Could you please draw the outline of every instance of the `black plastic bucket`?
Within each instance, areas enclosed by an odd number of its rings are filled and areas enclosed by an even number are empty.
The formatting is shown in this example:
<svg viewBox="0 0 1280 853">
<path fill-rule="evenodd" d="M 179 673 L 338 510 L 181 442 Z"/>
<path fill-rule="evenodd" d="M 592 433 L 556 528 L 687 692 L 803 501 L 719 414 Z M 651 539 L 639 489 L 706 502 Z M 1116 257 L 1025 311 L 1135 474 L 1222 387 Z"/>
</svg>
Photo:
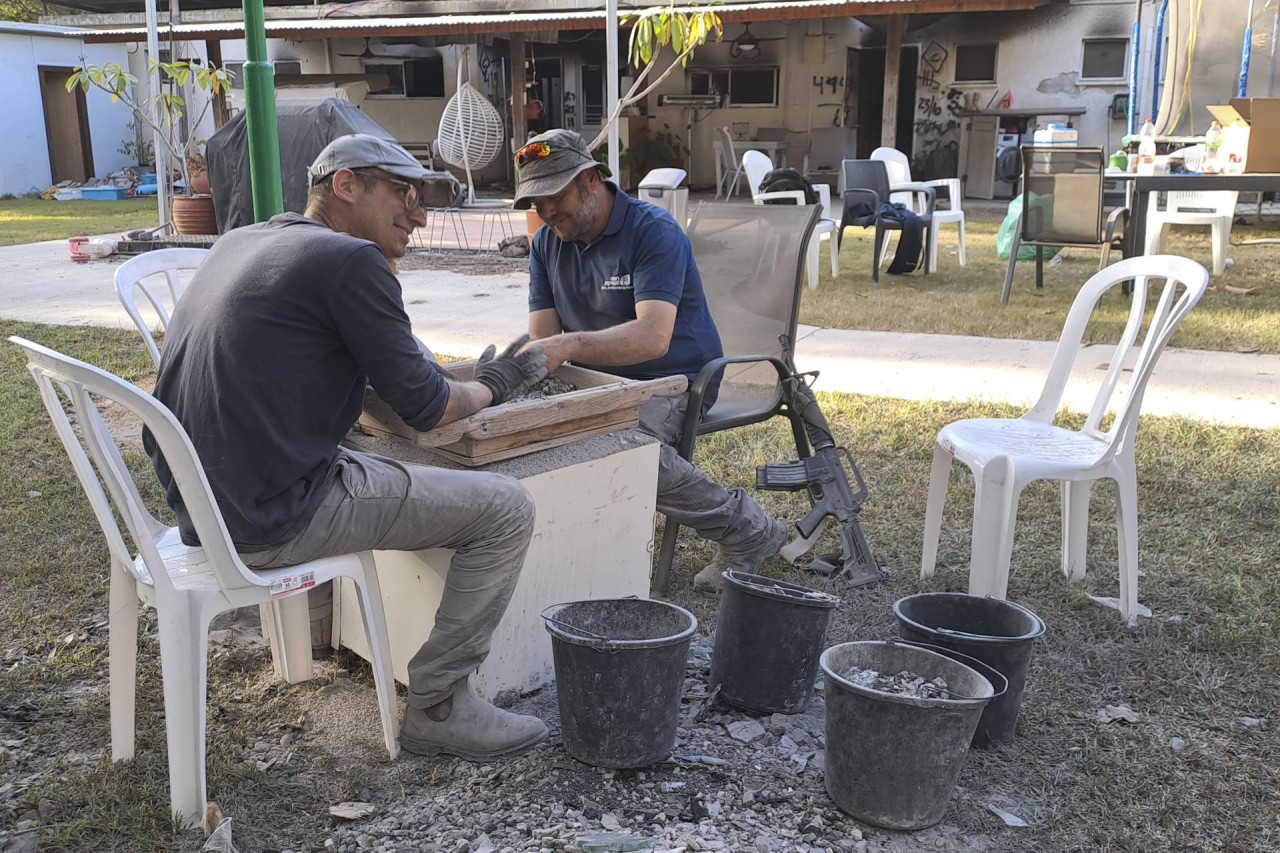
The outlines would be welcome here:
<svg viewBox="0 0 1280 853">
<path fill-rule="evenodd" d="M 674 746 L 689 646 L 698 622 L 689 611 L 662 601 L 635 599 L 599 599 L 555 605 L 542 613 L 551 638 L 563 740 L 567 753 L 588 764 L 609 768 L 645 767 L 665 758 Z"/>
<path fill-rule="evenodd" d="M 829 795 L 840 809 L 864 822 L 895 830 L 918 830 L 938 823 L 944 816 L 981 713 L 994 692 L 991 682 L 976 670 L 942 654 L 909 643 L 868 641 L 840 644 L 827 649 L 821 657 L 826 697 L 825 785 Z M 929 680 L 944 677 L 950 690 L 962 698 L 946 699 L 915 698 L 884 692 L 852 683 L 844 675 L 857 667 L 893 675 L 905 669 Z"/>
<path fill-rule="evenodd" d="M 729 570 L 723 573 L 724 582 L 710 668 L 710 688 L 719 687 L 719 697 L 730 704 L 758 712 L 792 714 L 803 712 L 810 700 L 831 615 L 840 599 L 827 593 L 757 575 Z"/>
<path fill-rule="evenodd" d="M 1008 689 L 1003 696 L 990 703 L 981 720 L 974 737 L 974 746 L 985 746 L 1012 741 L 1035 639 L 1045 632 L 1045 623 L 1029 609 L 1008 601 L 959 593 L 923 593 L 902 598 L 895 603 L 894 610 L 899 622 L 899 634 L 905 639 L 941 646 L 978 659 L 999 671 L 1008 680 Z"/>
</svg>

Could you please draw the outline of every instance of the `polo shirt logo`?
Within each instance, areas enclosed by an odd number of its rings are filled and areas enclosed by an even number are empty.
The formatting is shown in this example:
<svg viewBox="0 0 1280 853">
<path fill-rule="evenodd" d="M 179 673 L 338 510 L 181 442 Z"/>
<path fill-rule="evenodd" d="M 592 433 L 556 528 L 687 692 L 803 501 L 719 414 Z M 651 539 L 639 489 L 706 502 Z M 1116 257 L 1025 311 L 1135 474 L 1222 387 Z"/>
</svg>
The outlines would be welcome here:
<svg viewBox="0 0 1280 853">
<path fill-rule="evenodd" d="M 601 290 L 632 290 L 631 277 L 630 273 L 618 276 L 613 276 L 606 279 L 602 282 Z"/>
</svg>

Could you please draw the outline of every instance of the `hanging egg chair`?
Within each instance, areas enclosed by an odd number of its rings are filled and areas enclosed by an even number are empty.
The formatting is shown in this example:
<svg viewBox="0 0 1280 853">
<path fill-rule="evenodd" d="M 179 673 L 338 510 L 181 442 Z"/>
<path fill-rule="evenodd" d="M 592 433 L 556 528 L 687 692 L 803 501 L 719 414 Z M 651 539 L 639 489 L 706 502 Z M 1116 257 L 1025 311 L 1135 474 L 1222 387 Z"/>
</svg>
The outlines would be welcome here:
<svg viewBox="0 0 1280 853">
<path fill-rule="evenodd" d="M 494 161 L 500 152 L 505 135 L 504 122 L 498 110 L 464 77 L 469 51 L 464 48 L 458 63 L 457 90 L 446 105 L 438 127 L 437 145 L 440 156 L 449 164 L 463 168 L 467 175 L 467 197 L 469 203 L 475 203 L 474 184 L 471 173 L 473 169 L 481 169 Z"/>
</svg>

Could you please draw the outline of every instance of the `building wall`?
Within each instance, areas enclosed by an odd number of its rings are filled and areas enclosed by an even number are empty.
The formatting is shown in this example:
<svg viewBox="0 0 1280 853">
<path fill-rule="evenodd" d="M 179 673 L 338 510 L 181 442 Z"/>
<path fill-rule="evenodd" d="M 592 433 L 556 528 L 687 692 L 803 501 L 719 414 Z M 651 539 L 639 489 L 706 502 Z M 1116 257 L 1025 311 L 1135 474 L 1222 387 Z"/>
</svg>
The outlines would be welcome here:
<svg viewBox="0 0 1280 853">
<path fill-rule="evenodd" d="M 753 138 L 760 128 L 785 128 L 789 163 L 800 168 L 809 143 L 809 129 L 842 121 L 845 68 L 845 47 L 857 27 L 851 19 L 816 20 L 751 24 L 751 33 L 763 40 L 756 58 L 732 57 L 730 44 L 743 30 L 743 24 L 726 23 L 723 41 L 698 47 L 686 70 L 677 69 L 648 97 L 646 113 L 650 129 L 672 132 L 691 149 L 686 161 L 690 183 L 705 186 L 715 183 L 714 145 L 719 128 L 746 122 L 748 138 Z M 658 106 L 657 95 L 688 92 L 687 72 L 695 70 L 778 66 L 780 100 L 776 107 L 732 107 L 692 110 L 681 107 Z M 804 54 L 805 34 L 823 35 L 821 56 Z M 675 55 L 665 49 L 655 75 L 665 69 Z"/>
<path fill-rule="evenodd" d="M 1086 113 L 1073 119 L 1081 145 L 1115 149 L 1125 132 L 1125 121 L 1109 118 L 1113 96 L 1128 91 L 1127 79 L 1091 81 L 1081 79 L 1084 40 L 1092 38 L 1130 38 L 1134 5 L 1126 0 L 1096 0 L 1092 2 L 1042 8 L 1030 12 L 980 13 L 948 16 L 925 28 L 907 34 L 904 41 L 919 46 L 921 59 L 917 80 L 917 102 L 913 161 L 917 163 L 959 148 L 960 116 L 966 97 L 983 109 L 996 103 L 1008 92 L 1014 109 L 1043 109 L 1046 114 L 1063 107 L 1085 107 Z M 955 82 L 956 45 L 998 42 L 995 84 Z"/>
<path fill-rule="evenodd" d="M 0 33 L 0 79 L 6 83 L 0 89 L 0 114 L 6 117 L 0 132 L 0 195 L 25 193 L 34 190 L 43 191 L 53 183 L 38 71 L 40 66 L 76 67 L 84 56 L 90 64 L 100 65 L 106 62 L 125 63 L 126 53 L 124 45 L 85 45 L 77 39 L 14 33 Z M 93 161 L 98 178 L 130 164 L 128 159 L 117 150 L 132 133 L 126 127 L 131 115 L 122 104 L 113 104 L 105 93 L 92 90 L 86 95 Z"/>
</svg>

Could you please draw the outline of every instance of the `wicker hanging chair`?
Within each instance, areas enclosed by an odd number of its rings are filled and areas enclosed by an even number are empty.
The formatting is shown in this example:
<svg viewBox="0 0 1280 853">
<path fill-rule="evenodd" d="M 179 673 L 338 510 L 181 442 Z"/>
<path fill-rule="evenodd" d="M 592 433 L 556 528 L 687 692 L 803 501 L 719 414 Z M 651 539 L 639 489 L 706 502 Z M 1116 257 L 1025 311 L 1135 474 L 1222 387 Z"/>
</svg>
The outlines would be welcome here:
<svg viewBox="0 0 1280 853">
<path fill-rule="evenodd" d="M 456 92 L 446 105 L 438 129 L 437 145 L 440 155 L 447 163 L 461 167 L 466 171 L 468 202 L 474 202 L 474 191 L 471 170 L 485 167 L 494 161 L 500 152 L 505 135 L 504 123 L 499 112 L 469 81 L 464 81 L 464 70 L 467 66 L 468 50 L 464 49 L 459 60 Z"/>
</svg>

